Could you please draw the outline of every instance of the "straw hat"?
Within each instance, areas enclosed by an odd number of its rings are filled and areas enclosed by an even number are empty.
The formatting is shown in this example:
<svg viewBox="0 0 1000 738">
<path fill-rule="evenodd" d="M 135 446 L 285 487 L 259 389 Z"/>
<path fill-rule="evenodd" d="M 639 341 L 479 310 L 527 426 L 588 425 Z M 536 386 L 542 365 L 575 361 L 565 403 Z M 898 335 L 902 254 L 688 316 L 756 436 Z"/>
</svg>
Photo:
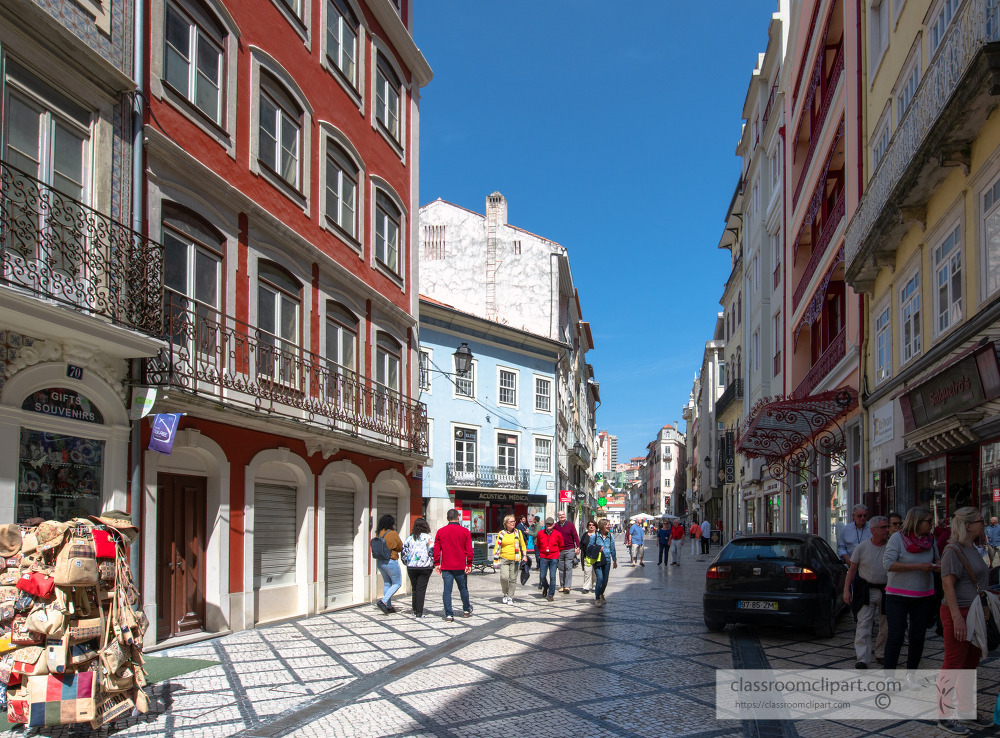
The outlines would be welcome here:
<svg viewBox="0 0 1000 738">
<path fill-rule="evenodd" d="M 66 533 L 69 527 L 66 523 L 50 520 L 43 522 L 36 527 L 35 531 L 35 535 L 37 542 L 37 550 L 44 551 L 60 546 L 63 542 Z"/>
<path fill-rule="evenodd" d="M 7 524 L 0 526 L 0 557 L 6 558 L 14 556 L 21 551 L 22 538 L 19 526 L 15 524 Z"/>
<path fill-rule="evenodd" d="M 138 536 L 139 528 L 132 523 L 130 514 L 120 510 L 112 510 L 105 512 L 98 516 L 88 516 L 92 522 L 112 528 L 122 535 L 127 543 L 132 543 Z"/>
</svg>

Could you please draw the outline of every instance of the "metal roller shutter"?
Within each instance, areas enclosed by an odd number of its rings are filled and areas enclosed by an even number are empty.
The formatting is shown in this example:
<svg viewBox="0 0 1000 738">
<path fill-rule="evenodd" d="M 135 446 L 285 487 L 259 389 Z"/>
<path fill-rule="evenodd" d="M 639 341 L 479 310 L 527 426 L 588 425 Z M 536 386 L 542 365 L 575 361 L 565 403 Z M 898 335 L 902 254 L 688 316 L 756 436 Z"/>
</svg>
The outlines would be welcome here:
<svg viewBox="0 0 1000 738">
<path fill-rule="evenodd" d="M 254 589 L 295 583 L 296 545 L 296 491 L 293 487 L 270 485 L 256 485 L 254 504 Z"/>
<path fill-rule="evenodd" d="M 399 532 L 399 528 L 401 521 L 398 508 L 398 498 L 391 495 L 378 495 L 376 501 L 378 517 L 375 522 L 377 526 L 378 518 L 386 514 L 392 515 L 395 520 L 396 526 L 396 531 Z"/>
<path fill-rule="evenodd" d="M 354 561 L 353 557 L 356 522 L 354 518 L 354 490 L 327 489 L 326 494 L 325 533 L 326 567 L 326 593 L 327 607 L 337 603 L 349 602 L 353 600 Z"/>
</svg>

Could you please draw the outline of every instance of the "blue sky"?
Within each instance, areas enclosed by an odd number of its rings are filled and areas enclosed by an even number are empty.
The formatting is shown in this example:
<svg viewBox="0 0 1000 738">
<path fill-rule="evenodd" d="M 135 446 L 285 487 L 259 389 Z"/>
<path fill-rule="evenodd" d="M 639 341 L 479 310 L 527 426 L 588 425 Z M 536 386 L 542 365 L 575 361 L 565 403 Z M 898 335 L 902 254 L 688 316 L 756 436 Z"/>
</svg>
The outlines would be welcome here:
<svg viewBox="0 0 1000 738">
<path fill-rule="evenodd" d="M 735 151 L 741 128 L 741 112 L 752 70 L 767 41 L 767 25 L 776 0 L 712 0 L 697 3 L 645 0 L 611 3 L 588 0 L 417 0 L 413 35 L 435 73 L 432 81 L 420 94 L 420 204 L 440 198 L 483 213 L 487 195 L 497 189 L 508 199 L 508 222 L 566 246 L 585 319 L 590 321 L 597 349 L 587 355 L 602 390 L 596 423 L 619 437 L 619 460 L 641 455 L 662 424 L 683 422 L 681 413 L 711 334 L 730 263 L 727 251 L 717 250 L 725 214 L 741 169 Z"/>
</svg>

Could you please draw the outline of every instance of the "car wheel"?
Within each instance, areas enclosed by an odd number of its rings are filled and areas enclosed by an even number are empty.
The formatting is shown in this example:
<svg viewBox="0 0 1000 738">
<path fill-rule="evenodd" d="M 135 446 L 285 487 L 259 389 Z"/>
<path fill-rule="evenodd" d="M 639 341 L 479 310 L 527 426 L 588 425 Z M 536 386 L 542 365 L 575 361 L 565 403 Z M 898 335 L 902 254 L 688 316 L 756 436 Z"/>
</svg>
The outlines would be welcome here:
<svg viewBox="0 0 1000 738">
<path fill-rule="evenodd" d="M 815 631 L 817 637 L 825 639 L 834 637 L 836 631 L 837 611 L 836 607 L 831 604 L 829 615 L 824 619 L 816 624 Z"/>
<path fill-rule="evenodd" d="M 725 619 L 711 617 L 705 614 L 704 621 L 706 628 L 710 631 L 716 632 L 724 630 L 726 623 Z"/>
</svg>

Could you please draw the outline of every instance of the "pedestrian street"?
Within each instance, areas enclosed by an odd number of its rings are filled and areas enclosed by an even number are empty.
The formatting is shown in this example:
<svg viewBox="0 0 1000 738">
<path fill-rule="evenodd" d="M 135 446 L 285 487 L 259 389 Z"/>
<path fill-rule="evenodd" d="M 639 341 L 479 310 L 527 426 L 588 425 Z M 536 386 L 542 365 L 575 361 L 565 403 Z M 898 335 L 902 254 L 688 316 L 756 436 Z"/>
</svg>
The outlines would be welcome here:
<svg viewBox="0 0 1000 738">
<path fill-rule="evenodd" d="M 846 613 L 833 640 L 817 641 L 809 632 L 771 628 L 750 630 L 731 626 L 721 633 L 707 633 L 701 618 L 701 598 L 705 569 L 713 556 L 692 555 L 686 546 L 679 567 L 656 566 L 656 544 L 647 544 L 645 567 L 631 567 L 620 535 L 617 542 L 620 566 L 612 572 L 605 608 L 594 607 L 593 595 L 580 594 L 582 580 L 577 569 L 572 594 L 557 592 L 555 603 L 545 601 L 536 587 L 537 571 L 517 593 L 514 606 L 502 606 L 498 576 L 475 573 L 469 576 L 474 615 L 446 624 L 441 611 L 441 576 L 433 576 L 422 621 L 409 614 L 409 595 L 398 595 L 392 600 L 400 613 L 387 616 L 367 605 L 258 628 L 149 655 L 218 663 L 153 684 L 151 713 L 117 723 L 114 735 L 188 738 L 310 736 L 486 736 L 524 734 L 543 724 L 546 737 L 661 736 L 920 736 L 940 734 L 931 724 L 914 721 L 848 723 L 827 721 L 769 722 L 715 721 L 715 668 L 853 668 L 853 619 Z M 980 711 L 991 711 L 999 688 L 996 658 L 980 668 Z M 922 666 L 931 669 L 940 664 L 942 640 L 930 633 Z M 68 726 L 35 733 L 54 736 L 92 735 L 85 726 Z M 461 612 L 456 588 L 456 612 Z"/>
</svg>

